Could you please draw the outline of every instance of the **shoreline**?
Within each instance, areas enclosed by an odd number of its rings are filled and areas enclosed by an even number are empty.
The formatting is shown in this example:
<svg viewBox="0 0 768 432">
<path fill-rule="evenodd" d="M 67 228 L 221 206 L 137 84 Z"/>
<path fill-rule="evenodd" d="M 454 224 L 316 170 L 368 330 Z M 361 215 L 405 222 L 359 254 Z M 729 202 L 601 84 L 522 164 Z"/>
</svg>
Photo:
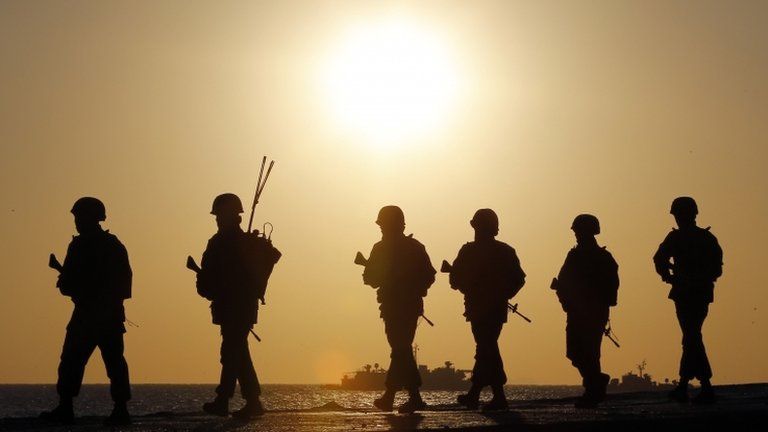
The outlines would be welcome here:
<svg viewBox="0 0 768 432">
<path fill-rule="evenodd" d="M 655 431 L 708 430 L 715 428 L 727 428 L 733 430 L 768 430 L 768 384 L 754 384 L 716 386 L 720 398 L 714 405 L 700 406 L 670 402 L 664 392 L 612 394 L 598 409 L 578 410 L 572 406 L 574 398 L 523 400 L 510 400 L 510 411 L 491 413 L 464 410 L 454 404 L 436 405 L 412 415 L 385 413 L 370 409 L 349 408 L 335 402 L 308 409 L 270 409 L 264 416 L 247 423 L 228 418 L 211 417 L 198 412 L 160 412 L 133 416 L 134 424 L 118 430 L 155 431 L 223 430 L 236 429 L 246 431 L 318 431 L 329 432 L 354 430 L 360 431 L 410 430 L 487 431 L 493 432 L 513 429 L 517 431 L 580 431 L 584 430 L 613 431 Z M 76 425 L 66 427 L 47 423 L 32 417 L 0 418 L 0 430 L 41 431 L 71 430 L 76 431 L 103 430 L 102 416 L 78 417 Z"/>
</svg>

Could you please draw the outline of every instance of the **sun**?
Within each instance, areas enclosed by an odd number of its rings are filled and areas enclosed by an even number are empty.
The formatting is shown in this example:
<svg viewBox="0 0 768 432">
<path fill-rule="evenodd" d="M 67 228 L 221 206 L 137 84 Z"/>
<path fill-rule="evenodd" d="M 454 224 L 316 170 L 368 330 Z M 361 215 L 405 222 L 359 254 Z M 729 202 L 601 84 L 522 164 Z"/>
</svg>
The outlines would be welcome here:
<svg viewBox="0 0 768 432">
<path fill-rule="evenodd" d="M 372 144 L 387 147 L 413 141 L 434 131 L 446 123 L 457 102 L 459 90 L 459 76 L 456 62 L 448 45 L 437 33 L 422 25 L 402 19 L 392 19 L 358 27 L 347 31 L 331 55 L 323 74 L 324 99 L 328 102 L 334 118 L 346 129 L 360 135 Z"/>
</svg>

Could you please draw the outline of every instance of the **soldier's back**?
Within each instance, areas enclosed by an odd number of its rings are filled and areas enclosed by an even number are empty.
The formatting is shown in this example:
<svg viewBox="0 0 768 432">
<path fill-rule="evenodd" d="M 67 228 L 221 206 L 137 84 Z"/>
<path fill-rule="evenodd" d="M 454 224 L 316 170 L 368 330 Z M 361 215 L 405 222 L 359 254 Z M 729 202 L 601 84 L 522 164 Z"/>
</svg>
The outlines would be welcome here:
<svg viewBox="0 0 768 432">
<path fill-rule="evenodd" d="M 570 250 L 560 274 L 558 278 L 560 286 L 557 291 L 563 289 L 566 298 L 574 304 L 586 307 L 590 305 L 603 306 L 615 305 L 616 301 L 616 290 L 618 286 L 618 266 L 612 255 L 606 248 L 595 245 L 579 245 Z"/>
</svg>

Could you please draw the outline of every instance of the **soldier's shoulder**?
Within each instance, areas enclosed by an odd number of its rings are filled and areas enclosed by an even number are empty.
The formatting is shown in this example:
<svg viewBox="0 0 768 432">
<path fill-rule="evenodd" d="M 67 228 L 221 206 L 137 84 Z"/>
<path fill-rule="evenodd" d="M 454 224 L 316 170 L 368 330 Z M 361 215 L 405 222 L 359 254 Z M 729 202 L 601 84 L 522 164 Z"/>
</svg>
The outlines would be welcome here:
<svg viewBox="0 0 768 432">
<path fill-rule="evenodd" d="M 704 228 L 700 228 L 700 235 L 708 241 L 713 247 L 718 244 L 718 240 L 714 233 L 711 232 L 711 227 L 707 226 L 709 227 Z"/>
<path fill-rule="evenodd" d="M 681 231 L 675 228 L 672 228 L 665 237 L 663 243 L 669 242 L 673 242 L 679 240 L 681 237 Z"/>
<path fill-rule="evenodd" d="M 509 253 L 515 253 L 515 249 L 510 245 L 506 243 L 499 240 L 494 240 L 494 244 L 497 249 Z"/>
<path fill-rule="evenodd" d="M 210 249 L 210 247 L 215 246 L 221 243 L 223 237 L 221 233 L 217 232 L 216 232 L 209 238 L 207 242 L 207 245 Z"/>
<path fill-rule="evenodd" d="M 107 230 L 104 232 L 104 236 L 106 240 L 106 241 L 114 245 L 124 246 L 123 245 L 123 244 L 118 237 L 114 234 Z"/>
<path fill-rule="evenodd" d="M 408 234 L 410 235 L 405 236 L 405 239 L 406 243 L 414 247 L 424 248 L 425 246 L 418 240 L 414 238 L 413 234 Z"/>
<path fill-rule="evenodd" d="M 605 246 L 599 246 L 598 248 L 598 252 L 604 255 L 608 256 L 612 256 L 611 252 L 609 251 L 607 246 L 603 245 Z"/>
<path fill-rule="evenodd" d="M 616 263 L 615 259 L 612 254 L 608 249 L 607 246 L 603 246 L 599 248 L 599 253 L 603 256 L 606 261 L 611 262 L 615 264 Z"/>
</svg>

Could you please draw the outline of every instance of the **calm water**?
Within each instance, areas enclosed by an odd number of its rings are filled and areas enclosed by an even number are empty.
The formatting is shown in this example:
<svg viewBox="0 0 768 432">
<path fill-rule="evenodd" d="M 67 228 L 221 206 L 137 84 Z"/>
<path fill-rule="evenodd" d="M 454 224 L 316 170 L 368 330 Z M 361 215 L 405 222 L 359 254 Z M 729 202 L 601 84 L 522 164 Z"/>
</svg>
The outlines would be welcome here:
<svg viewBox="0 0 768 432">
<path fill-rule="evenodd" d="M 264 385 L 262 399 L 266 408 L 270 410 L 303 410 L 321 407 L 331 402 L 351 409 L 371 409 L 373 400 L 380 392 L 330 389 L 317 385 Z M 187 413 L 198 412 L 203 402 L 211 400 L 214 395 L 215 385 L 144 385 L 133 385 L 133 398 L 129 406 L 133 415 L 151 414 L 162 412 Z M 56 404 L 57 398 L 54 385 L 0 385 L 0 418 L 9 417 L 36 417 L 40 411 L 52 408 Z M 81 415 L 107 415 L 111 408 L 111 402 L 108 385 L 84 385 L 79 396 L 75 402 L 76 414 Z M 531 400 L 567 397 L 579 395 L 582 389 L 577 386 L 509 386 L 505 388 L 509 400 Z M 453 405 L 459 392 L 451 391 L 428 391 L 423 393 L 425 401 L 431 405 Z M 238 396 L 233 400 L 232 407 L 237 407 L 242 403 Z M 402 392 L 397 397 L 403 399 L 407 396 Z M 483 394 L 484 399 L 490 398 L 490 394 Z"/>
</svg>

